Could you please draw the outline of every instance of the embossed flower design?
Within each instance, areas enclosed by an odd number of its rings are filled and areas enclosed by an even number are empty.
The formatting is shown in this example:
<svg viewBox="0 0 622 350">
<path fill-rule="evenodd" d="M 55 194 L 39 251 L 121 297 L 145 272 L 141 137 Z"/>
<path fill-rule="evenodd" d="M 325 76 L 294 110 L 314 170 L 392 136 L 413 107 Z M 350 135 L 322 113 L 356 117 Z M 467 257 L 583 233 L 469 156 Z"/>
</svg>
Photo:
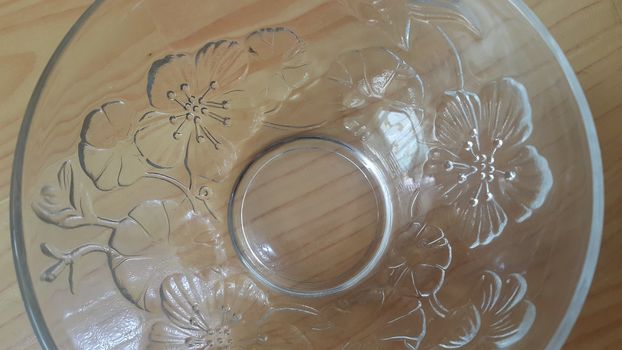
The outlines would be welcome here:
<svg viewBox="0 0 622 350">
<path fill-rule="evenodd" d="M 390 284 L 407 295 L 411 295 L 419 297 L 429 297 L 437 292 L 443 284 L 446 272 L 452 260 L 452 249 L 442 230 L 434 226 L 414 223 L 410 228 L 396 237 L 395 250 L 389 257 L 390 271 L 388 275 Z"/>
<path fill-rule="evenodd" d="M 141 118 L 135 138 L 136 144 L 149 163 L 158 168 L 171 168 L 183 165 L 190 174 L 213 181 L 220 181 L 227 175 L 236 159 L 236 147 L 253 133 L 270 104 L 269 100 L 288 93 L 299 81 L 305 79 L 304 65 L 294 65 L 303 53 L 301 42 L 293 32 L 280 28 L 253 31 L 243 42 L 231 40 L 210 41 L 193 55 L 182 53 L 169 55 L 154 62 L 149 71 L 147 89 L 149 102 L 156 110 L 146 114 Z M 259 62 L 263 65 L 268 65 L 275 60 L 280 72 L 268 77 L 260 77 L 263 84 L 248 79 L 251 64 Z"/>
<path fill-rule="evenodd" d="M 242 113 L 236 104 L 245 100 L 243 96 L 238 96 L 241 92 L 234 89 L 235 85 L 244 78 L 248 70 L 248 55 L 244 47 L 236 41 L 223 40 L 206 44 L 194 57 L 184 54 L 172 54 L 154 62 L 149 72 L 147 91 L 150 104 L 158 110 L 146 114 L 139 122 L 139 128 L 135 138 L 137 146 L 151 164 L 157 167 L 170 168 L 183 164 L 201 176 L 212 179 L 221 179 L 230 168 L 235 157 L 235 149 L 230 140 L 224 137 L 226 129 L 235 123 L 242 126 L 237 130 L 249 130 L 255 116 Z"/>
<path fill-rule="evenodd" d="M 417 298 L 405 296 L 399 297 L 393 291 L 380 288 L 372 288 L 366 290 L 358 291 L 353 294 L 339 299 L 322 309 L 320 315 L 327 323 L 323 326 L 335 332 L 329 336 L 341 342 L 339 349 L 348 350 L 373 349 L 417 349 L 426 334 L 426 318 L 421 303 Z M 350 338 L 343 339 L 344 334 Z"/>
<path fill-rule="evenodd" d="M 111 274 L 116 286 L 124 297 L 140 309 L 151 312 L 160 309 L 159 291 L 162 281 L 170 274 L 184 271 L 187 266 L 197 266 L 206 264 L 216 266 L 224 261 L 225 255 L 221 237 L 214 232 L 209 222 L 188 213 L 186 208 L 178 206 L 176 203 L 157 200 L 142 202 L 130 211 L 125 218 L 118 220 L 105 219 L 97 216 L 92 210 L 90 200 L 87 196 L 78 199 L 82 206 L 90 208 L 88 217 L 80 217 L 73 211 L 71 217 L 60 216 L 57 212 L 46 211 L 47 207 L 41 207 L 38 213 L 44 219 L 58 218 L 66 223 L 77 222 L 84 226 L 97 226 L 111 229 L 107 244 L 87 243 L 64 252 L 46 243 L 41 245 L 42 253 L 56 261 L 41 274 L 41 279 L 50 282 L 57 279 L 64 270 L 69 269 L 68 277 L 70 289 L 74 292 L 74 270 L 83 256 L 95 254 L 103 254 L 107 256 Z M 70 213 L 71 208 L 63 208 L 61 212 Z M 192 256 L 200 261 L 191 261 Z"/>
<path fill-rule="evenodd" d="M 148 349 L 152 350 L 195 349 L 233 349 L 237 350 L 264 349 L 311 349 L 309 342 L 297 328 L 289 324 L 270 321 L 275 310 L 271 307 L 267 295 L 246 277 L 220 278 L 213 276 L 207 280 L 194 276 L 190 277 L 182 274 L 175 274 L 170 276 L 162 283 L 161 294 L 163 308 L 167 321 L 157 321 L 152 327 L 149 338 L 150 342 Z"/>
<path fill-rule="evenodd" d="M 439 147 L 432 148 L 424 165 L 420 191 L 413 204 L 413 215 L 421 216 L 438 206 L 449 206 L 456 221 L 452 225 L 471 248 L 488 244 L 502 233 L 508 221 L 523 222 L 532 215 L 533 211 L 542 206 L 553 184 L 553 180 L 548 163 L 533 146 L 526 144 L 532 132 L 532 114 L 526 90 L 522 85 L 509 77 L 485 85 L 479 94 L 466 91 L 455 91 L 447 93 L 437 112 L 434 132 Z"/>
<path fill-rule="evenodd" d="M 461 25 L 462 27 L 476 35 L 480 35 L 479 23 L 466 6 L 458 1 L 448 0 L 439 0 L 433 1 L 421 0 L 338 0 L 350 14 L 372 26 L 376 26 L 386 33 L 389 39 L 396 45 L 405 50 L 410 50 L 412 46 L 412 35 L 415 21 L 426 23 L 448 22 Z"/>
<path fill-rule="evenodd" d="M 527 283 L 521 275 L 511 274 L 504 280 L 494 272 L 487 271 L 482 276 L 471 294 L 469 303 L 448 313 L 445 319 L 435 326 L 441 339 L 438 346 L 444 349 L 501 349 L 510 347 L 522 339 L 532 326 L 536 316 L 536 309 L 532 302 L 525 300 L 527 289 Z"/>
</svg>

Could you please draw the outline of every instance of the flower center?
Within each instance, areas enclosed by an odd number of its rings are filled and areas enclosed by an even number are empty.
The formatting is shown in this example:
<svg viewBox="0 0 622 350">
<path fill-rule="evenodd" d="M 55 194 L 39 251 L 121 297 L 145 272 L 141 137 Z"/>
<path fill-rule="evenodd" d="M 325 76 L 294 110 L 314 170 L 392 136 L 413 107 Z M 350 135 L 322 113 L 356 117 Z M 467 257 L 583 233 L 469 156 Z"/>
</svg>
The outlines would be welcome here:
<svg viewBox="0 0 622 350">
<path fill-rule="evenodd" d="M 489 154 L 484 153 L 481 149 L 479 135 L 477 130 L 473 129 L 469 139 L 466 143 L 464 149 L 471 155 L 472 159 L 466 162 L 446 161 L 444 165 L 447 172 L 451 172 L 455 170 L 459 170 L 457 181 L 458 184 L 464 184 L 472 180 L 478 181 L 479 185 L 477 190 L 470 200 L 470 204 L 474 207 L 478 205 L 481 199 L 488 201 L 493 200 L 494 196 L 490 189 L 490 185 L 497 177 L 501 176 L 507 181 L 513 181 L 517 175 L 515 171 L 506 171 L 498 169 L 495 164 L 495 155 L 503 146 L 503 141 L 497 138 L 493 140 L 493 147 Z"/>
<path fill-rule="evenodd" d="M 192 121 L 194 125 L 194 134 L 198 144 L 209 140 L 217 150 L 221 143 L 204 124 L 202 119 L 210 119 L 215 121 L 224 126 L 231 126 L 230 117 L 221 115 L 222 111 L 228 110 L 228 100 L 224 100 L 219 102 L 215 101 L 207 100 L 206 97 L 210 92 L 215 90 L 217 86 L 216 81 L 212 81 L 208 89 L 199 97 L 192 94 L 189 90 L 189 86 L 186 82 L 180 85 L 180 90 L 184 96 L 178 96 L 176 92 L 172 90 L 167 91 L 167 98 L 176 103 L 183 109 L 183 113 L 176 115 L 171 115 L 169 119 L 172 125 L 179 125 L 173 134 L 173 138 L 177 140 L 183 137 L 182 128 L 186 121 Z"/>
<path fill-rule="evenodd" d="M 205 337 L 207 349 L 215 348 L 216 349 L 224 349 L 230 346 L 233 342 L 233 340 L 230 328 L 228 326 L 216 327 L 218 328 L 209 329 Z"/>
</svg>

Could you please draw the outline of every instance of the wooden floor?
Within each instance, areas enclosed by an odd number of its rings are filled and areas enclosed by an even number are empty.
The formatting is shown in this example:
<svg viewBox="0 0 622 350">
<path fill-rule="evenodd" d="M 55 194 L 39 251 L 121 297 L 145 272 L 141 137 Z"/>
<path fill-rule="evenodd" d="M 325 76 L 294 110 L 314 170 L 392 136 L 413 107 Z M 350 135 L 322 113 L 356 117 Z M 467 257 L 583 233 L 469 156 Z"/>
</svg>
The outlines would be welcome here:
<svg viewBox="0 0 622 350">
<path fill-rule="evenodd" d="M 592 108 L 602 147 L 606 187 L 606 212 L 603 242 L 598 269 L 586 305 L 565 349 L 622 349 L 622 245 L 622 151 L 622 53 L 622 0 L 527 0 L 555 37 L 567 55 L 579 78 Z M 38 346 L 24 311 L 15 277 L 9 236 L 8 199 L 12 158 L 17 134 L 25 108 L 36 82 L 52 52 L 71 25 L 93 0 L 0 0 L 0 231 L 2 235 L 0 239 L 0 281 L 0 349 L 37 349 Z"/>
</svg>

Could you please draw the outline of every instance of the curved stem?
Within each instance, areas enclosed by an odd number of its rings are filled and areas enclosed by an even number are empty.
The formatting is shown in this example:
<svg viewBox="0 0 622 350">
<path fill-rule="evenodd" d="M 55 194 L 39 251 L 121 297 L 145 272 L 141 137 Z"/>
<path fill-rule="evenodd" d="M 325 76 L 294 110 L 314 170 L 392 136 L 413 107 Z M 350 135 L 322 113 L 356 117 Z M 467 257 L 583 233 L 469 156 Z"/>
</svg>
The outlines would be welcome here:
<svg viewBox="0 0 622 350">
<path fill-rule="evenodd" d="M 86 244 L 75 248 L 66 252 L 62 252 L 46 243 L 42 243 L 40 247 L 43 254 L 58 261 L 42 272 L 41 276 L 41 280 L 48 282 L 51 282 L 57 279 L 60 274 L 69 266 L 69 273 L 68 280 L 71 293 L 74 293 L 73 275 L 74 271 L 73 266 L 76 259 L 92 253 L 104 253 L 109 257 L 114 254 L 118 254 L 115 250 L 108 246 L 96 244 Z"/>
<path fill-rule="evenodd" d="M 456 46 L 449 36 L 440 26 L 436 26 L 436 29 L 442 34 L 455 57 L 457 67 L 457 71 L 459 82 L 459 89 L 464 91 L 465 85 L 464 76 L 463 63 Z"/>
<path fill-rule="evenodd" d="M 297 125 L 279 124 L 281 123 L 265 122 L 264 120 L 263 125 L 270 128 L 271 128 L 283 130 L 289 130 L 306 131 L 316 129 L 321 127 L 326 124 L 326 121 L 313 124 L 296 126 Z"/>
<path fill-rule="evenodd" d="M 196 207 L 194 197 L 188 188 L 184 186 L 181 182 L 174 178 L 163 174 L 152 172 L 147 172 L 144 177 L 146 178 L 150 178 L 165 181 L 169 183 L 178 188 L 185 196 L 189 201 L 192 208 L 192 211 L 196 213 Z"/>
<path fill-rule="evenodd" d="M 97 217 L 96 222 L 92 223 L 92 225 L 110 229 L 114 230 L 118 227 L 119 223 L 119 221 L 112 220 L 107 218 Z"/>
</svg>

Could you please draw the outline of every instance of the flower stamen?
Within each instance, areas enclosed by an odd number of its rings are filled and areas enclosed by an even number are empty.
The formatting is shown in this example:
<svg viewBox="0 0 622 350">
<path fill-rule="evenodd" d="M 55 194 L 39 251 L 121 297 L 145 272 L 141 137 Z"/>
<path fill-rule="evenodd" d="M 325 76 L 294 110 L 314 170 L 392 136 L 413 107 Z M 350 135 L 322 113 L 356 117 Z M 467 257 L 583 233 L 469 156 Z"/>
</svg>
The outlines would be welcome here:
<svg viewBox="0 0 622 350">
<path fill-rule="evenodd" d="M 231 118 L 222 116 L 214 112 L 208 110 L 207 115 L 210 117 L 215 120 L 216 120 L 223 124 L 222 125 L 226 126 L 230 126 L 230 119 Z"/>
<path fill-rule="evenodd" d="M 198 101 L 200 103 L 202 103 L 202 101 L 208 93 L 216 89 L 217 85 L 217 82 L 214 80 L 212 80 L 209 85 L 208 89 L 201 95 Z"/>
</svg>

